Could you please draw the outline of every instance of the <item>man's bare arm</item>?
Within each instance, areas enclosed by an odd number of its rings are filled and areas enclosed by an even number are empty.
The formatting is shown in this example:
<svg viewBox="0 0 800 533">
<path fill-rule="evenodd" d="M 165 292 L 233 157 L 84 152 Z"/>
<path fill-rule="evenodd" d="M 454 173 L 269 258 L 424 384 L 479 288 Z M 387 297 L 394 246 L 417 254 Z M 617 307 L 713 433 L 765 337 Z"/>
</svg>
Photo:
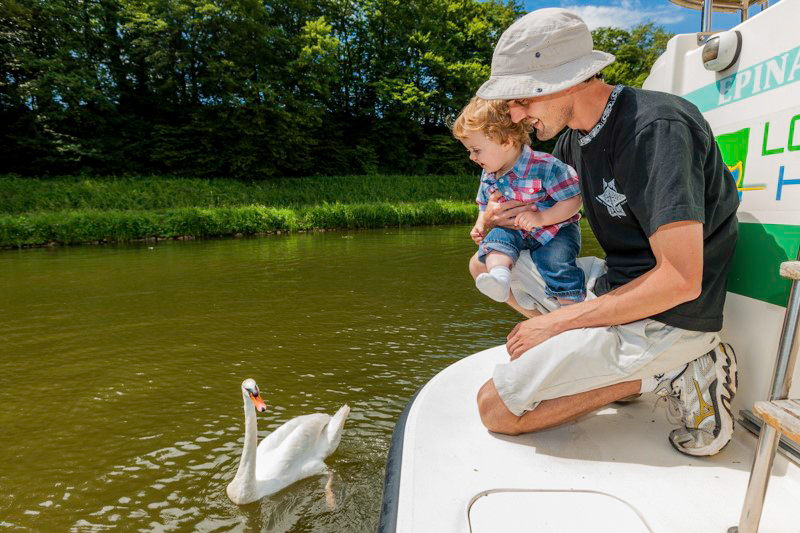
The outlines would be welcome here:
<svg viewBox="0 0 800 533">
<path fill-rule="evenodd" d="M 680 304 L 697 298 L 701 292 L 703 268 L 703 225 L 696 221 L 681 221 L 662 226 L 648 239 L 656 260 L 656 266 L 640 277 L 598 298 L 562 308 L 550 313 L 519 323 L 508 336 L 507 348 L 513 360 L 531 348 L 560 333 L 573 329 L 619 325 L 642 319 L 670 309 Z"/>
</svg>

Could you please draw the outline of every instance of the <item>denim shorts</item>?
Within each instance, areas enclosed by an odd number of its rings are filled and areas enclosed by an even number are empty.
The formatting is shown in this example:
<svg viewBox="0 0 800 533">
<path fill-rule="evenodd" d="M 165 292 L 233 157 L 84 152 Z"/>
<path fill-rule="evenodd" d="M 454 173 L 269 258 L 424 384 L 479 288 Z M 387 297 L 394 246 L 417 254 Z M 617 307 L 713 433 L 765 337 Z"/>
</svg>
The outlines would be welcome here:
<svg viewBox="0 0 800 533">
<path fill-rule="evenodd" d="M 522 250 L 530 250 L 531 258 L 545 281 L 547 296 L 578 302 L 585 300 L 585 274 L 575 263 L 581 244 L 580 228 L 578 223 L 571 223 L 559 229 L 558 233 L 547 243 L 543 245 L 531 236 L 523 236 L 523 231 L 496 227 L 489 232 L 479 245 L 478 259 L 485 264 L 486 255 L 493 251 L 509 256 L 515 265 Z"/>
</svg>

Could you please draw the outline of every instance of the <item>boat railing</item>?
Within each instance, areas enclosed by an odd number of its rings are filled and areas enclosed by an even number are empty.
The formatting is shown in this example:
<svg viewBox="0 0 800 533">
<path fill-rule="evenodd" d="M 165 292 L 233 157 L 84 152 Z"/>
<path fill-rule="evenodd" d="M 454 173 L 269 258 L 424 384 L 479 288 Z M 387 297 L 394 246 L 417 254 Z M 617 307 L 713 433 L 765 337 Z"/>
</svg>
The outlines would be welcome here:
<svg viewBox="0 0 800 533">
<path fill-rule="evenodd" d="M 711 32 L 711 26 L 712 12 L 729 13 L 740 13 L 742 23 L 749 17 L 749 9 L 753 6 L 759 5 L 762 11 L 769 7 L 770 0 L 669 0 L 673 3 L 680 6 L 702 11 L 702 17 L 701 32 Z"/>
</svg>

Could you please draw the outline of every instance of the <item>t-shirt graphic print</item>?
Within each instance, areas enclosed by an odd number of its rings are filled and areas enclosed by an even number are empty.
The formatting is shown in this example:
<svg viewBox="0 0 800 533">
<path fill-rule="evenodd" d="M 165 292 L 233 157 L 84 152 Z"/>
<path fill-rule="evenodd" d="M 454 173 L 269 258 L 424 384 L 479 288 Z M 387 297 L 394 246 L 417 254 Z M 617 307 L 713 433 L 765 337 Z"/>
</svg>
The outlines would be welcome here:
<svg viewBox="0 0 800 533">
<path fill-rule="evenodd" d="M 628 200 L 625 195 L 618 192 L 615 184 L 615 180 L 613 179 L 607 182 L 603 179 L 603 184 L 604 188 L 603 193 L 597 196 L 596 200 L 607 207 L 611 216 L 620 218 L 626 216 L 624 211 L 621 206 Z"/>
</svg>

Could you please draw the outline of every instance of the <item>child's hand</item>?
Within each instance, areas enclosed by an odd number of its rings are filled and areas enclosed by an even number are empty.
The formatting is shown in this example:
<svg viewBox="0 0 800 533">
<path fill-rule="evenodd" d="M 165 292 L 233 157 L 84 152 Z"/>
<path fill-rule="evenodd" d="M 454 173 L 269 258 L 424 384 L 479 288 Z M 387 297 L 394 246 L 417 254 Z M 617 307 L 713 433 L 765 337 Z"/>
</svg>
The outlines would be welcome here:
<svg viewBox="0 0 800 533">
<path fill-rule="evenodd" d="M 531 231 L 542 226 L 540 213 L 537 211 L 526 211 L 516 216 L 515 226 L 526 231 Z"/>
<path fill-rule="evenodd" d="M 475 225 L 470 232 L 470 236 L 477 246 L 483 239 L 485 229 L 479 225 Z"/>
</svg>

